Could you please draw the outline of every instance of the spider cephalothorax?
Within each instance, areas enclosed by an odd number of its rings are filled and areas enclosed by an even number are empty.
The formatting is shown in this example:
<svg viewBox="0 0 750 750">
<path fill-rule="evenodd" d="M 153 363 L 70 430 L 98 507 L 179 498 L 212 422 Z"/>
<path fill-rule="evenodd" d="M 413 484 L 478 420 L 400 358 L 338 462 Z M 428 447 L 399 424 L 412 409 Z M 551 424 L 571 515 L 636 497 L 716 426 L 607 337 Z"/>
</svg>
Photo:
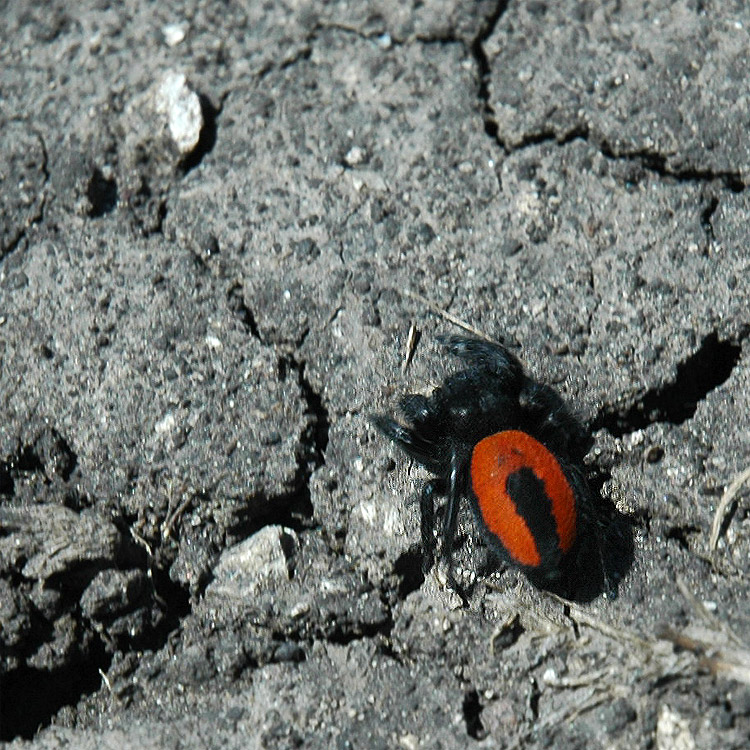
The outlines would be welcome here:
<svg viewBox="0 0 750 750">
<path fill-rule="evenodd" d="M 463 359 L 467 368 L 451 375 L 429 397 L 413 394 L 403 397 L 400 404 L 407 426 L 380 414 L 372 419 L 377 428 L 435 476 L 425 484 L 421 496 L 421 531 L 425 569 L 432 565 L 434 550 L 435 494 L 448 497 L 443 520 L 441 556 L 446 560 L 450 584 L 458 588 L 453 576 L 452 554 L 460 501 L 468 498 L 484 540 L 500 558 L 523 569 L 536 585 L 556 588 L 576 545 L 591 496 L 581 462 L 590 442 L 587 432 L 554 390 L 527 377 L 520 363 L 504 346 L 470 338 L 452 337 L 441 339 L 451 353 Z"/>
</svg>

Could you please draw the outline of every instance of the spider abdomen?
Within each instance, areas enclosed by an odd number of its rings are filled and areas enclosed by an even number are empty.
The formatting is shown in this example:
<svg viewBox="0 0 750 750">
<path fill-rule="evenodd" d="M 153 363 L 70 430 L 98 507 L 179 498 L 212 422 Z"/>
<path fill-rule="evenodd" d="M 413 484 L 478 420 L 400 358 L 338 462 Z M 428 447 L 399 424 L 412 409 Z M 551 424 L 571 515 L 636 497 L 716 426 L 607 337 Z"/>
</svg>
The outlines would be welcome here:
<svg viewBox="0 0 750 750">
<path fill-rule="evenodd" d="M 571 550 L 575 541 L 577 514 L 575 492 L 558 460 L 552 452 L 528 433 L 518 430 L 504 430 L 484 438 L 475 445 L 472 452 L 470 474 L 476 509 L 480 522 L 490 541 L 501 547 L 512 561 L 530 570 L 544 573 L 555 573 L 563 556 Z"/>
<path fill-rule="evenodd" d="M 592 499 L 584 458 L 590 444 L 590 434 L 555 390 L 527 376 L 517 358 L 504 345 L 463 337 L 442 338 L 449 352 L 462 359 L 466 367 L 446 377 L 430 396 L 408 395 L 400 401 L 407 425 L 383 415 L 372 416 L 373 425 L 434 476 L 424 484 L 420 497 L 421 530 L 424 572 L 434 563 L 436 522 L 439 518 L 442 531 L 441 557 L 447 563 L 448 584 L 467 601 L 461 586 L 453 574 L 453 558 L 461 502 L 469 499 L 482 537 L 498 557 L 521 568 L 538 587 L 565 593 L 578 590 L 591 523 Z M 435 498 L 446 496 L 442 520 L 435 512 Z"/>
</svg>

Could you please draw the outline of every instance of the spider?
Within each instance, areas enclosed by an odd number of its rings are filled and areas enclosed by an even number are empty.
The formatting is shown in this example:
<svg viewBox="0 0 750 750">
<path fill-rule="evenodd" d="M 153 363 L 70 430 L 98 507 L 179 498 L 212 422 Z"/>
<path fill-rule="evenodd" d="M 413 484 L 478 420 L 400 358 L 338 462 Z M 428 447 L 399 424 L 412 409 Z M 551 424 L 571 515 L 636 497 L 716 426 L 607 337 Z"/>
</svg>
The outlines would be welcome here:
<svg viewBox="0 0 750 750">
<path fill-rule="evenodd" d="M 442 526 L 441 558 L 446 562 L 448 584 L 467 600 L 453 573 L 453 551 L 460 502 L 468 499 L 482 537 L 501 560 L 522 569 L 535 586 L 563 591 L 565 572 L 580 546 L 582 523 L 588 515 L 592 497 L 581 462 L 591 443 L 590 436 L 555 390 L 528 377 L 518 359 L 501 345 L 473 338 L 452 336 L 437 339 L 467 367 L 451 375 L 428 397 L 412 393 L 401 398 L 400 407 L 408 427 L 383 414 L 371 417 L 375 427 L 435 476 L 423 486 L 420 502 L 424 574 L 434 564 L 435 540 L 435 496 L 447 496 Z"/>
</svg>

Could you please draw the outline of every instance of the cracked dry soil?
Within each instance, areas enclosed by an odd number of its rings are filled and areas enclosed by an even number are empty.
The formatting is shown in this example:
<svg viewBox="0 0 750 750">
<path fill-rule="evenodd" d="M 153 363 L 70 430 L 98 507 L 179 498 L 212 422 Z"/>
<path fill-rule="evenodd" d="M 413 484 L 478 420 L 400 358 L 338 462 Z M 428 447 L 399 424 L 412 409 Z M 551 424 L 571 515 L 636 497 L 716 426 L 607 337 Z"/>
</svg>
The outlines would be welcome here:
<svg viewBox="0 0 750 750">
<path fill-rule="evenodd" d="M 424 2 L 134 2 L 122 4 L 5 2 L 0 47 L 0 735 L 11 747 L 434 748 L 742 748 L 750 736 L 750 506 L 746 484 L 733 482 L 750 465 L 750 312 L 748 81 L 750 13 L 742 3 L 431 0 Z M 422 475 L 373 432 L 366 415 L 391 408 L 401 392 L 429 392 L 450 367 L 434 335 L 457 332 L 456 321 L 508 341 L 534 375 L 558 387 L 592 430 L 591 462 L 606 519 L 621 519 L 630 545 L 608 550 L 622 572 L 615 597 L 567 603 L 535 589 L 518 572 L 495 570 L 462 517 L 457 554 L 472 596 L 462 609 L 436 572 L 420 572 L 417 488 Z M 186 79 L 174 110 L 159 101 L 160 81 Z M 401 367 L 410 326 L 422 333 L 410 366 Z"/>
</svg>

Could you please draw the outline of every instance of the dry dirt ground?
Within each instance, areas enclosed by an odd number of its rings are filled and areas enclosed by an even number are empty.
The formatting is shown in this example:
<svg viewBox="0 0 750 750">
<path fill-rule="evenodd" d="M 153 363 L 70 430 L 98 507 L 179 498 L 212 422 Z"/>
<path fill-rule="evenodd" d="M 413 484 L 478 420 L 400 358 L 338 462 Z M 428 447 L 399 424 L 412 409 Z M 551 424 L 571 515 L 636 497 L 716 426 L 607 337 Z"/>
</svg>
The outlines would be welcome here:
<svg viewBox="0 0 750 750">
<path fill-rule="evenodd" d="M 333 0 L 41 3 L 4 0 L 0 38 L 0 736 L 14 748 L 660 748 L 742 748 L 750 736 L 750 500 L 742 475 L 750 463 L 750 12 L 745 3 L 713 0 L 348 2 Z M 616 597 L 600 589 L 572 603 L 537 590 L 519 572 L 494 567 L 463 517 L 457 554 L 471 600 L 464 608 L 437 569 L 421 575 L 417 491 L 425 475 L 374 432 L 366 415 L 393 410 L 400 393 L 430 391 L 454 365 L 435 341 L 463 325 L 505 340 L 536 376 L 559 387 L 593 432 L 589 468 L 599 494 L 600 542 Z M 404 351 L 412 325 L 421 333 L 408 368 Z"/>
</svg>

